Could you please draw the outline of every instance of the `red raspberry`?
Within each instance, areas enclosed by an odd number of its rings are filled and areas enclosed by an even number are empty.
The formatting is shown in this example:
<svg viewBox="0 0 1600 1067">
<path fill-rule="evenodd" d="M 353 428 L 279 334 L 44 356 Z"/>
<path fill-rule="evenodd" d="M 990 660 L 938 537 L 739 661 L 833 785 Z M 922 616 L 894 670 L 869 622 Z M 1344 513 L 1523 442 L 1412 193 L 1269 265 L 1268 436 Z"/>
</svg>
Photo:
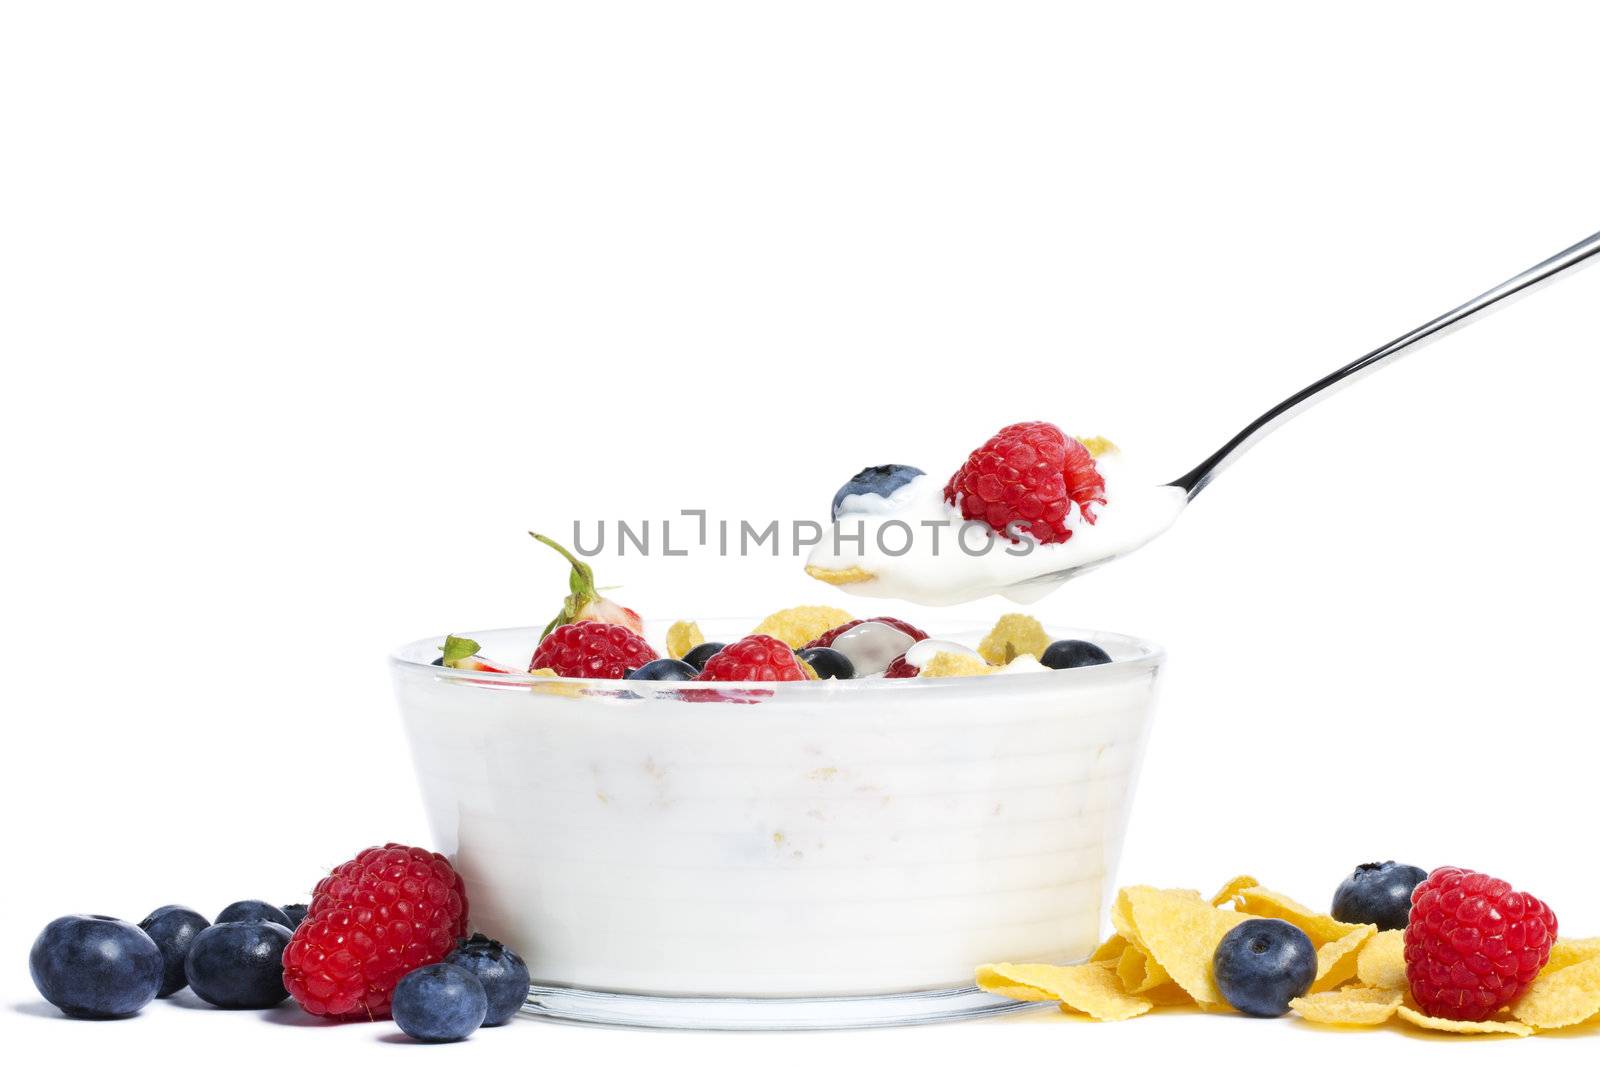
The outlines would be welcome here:
<svg viewBox="0 0 1600 1067">
<path fill-rule="evenodd" d="M 850 629 L 865 622 L 877 622 L 891 626 L 912 637 L 914 641 L 928 640 L 929 635 L 914 625 L 892 617 L 874 617 L 867 619 L 855 619 L 827 631 L 803 646 L 804 648 L 831 647 L 835 639 Z"/>
<path fill-rule="evenodd" d="M 463 881 L 444 856 L 423 849 L 392 844 L 366 849 L 321 880 L 314 892 L 307 916 L 298 927 L 284 953 L 284 984 L 296 1001 L 309 1013 L 349 1019 L 374 1019 L 388 1016 L 391 994 L 401 978 L 414 969 L 443 960 L 468 931 L 467 902 Z"/>
<path fill-rule="evenodd" d="M 787 644 L 777 638 L 765 635 L 752 635 L 728 645 L 709 658 L 696 680 L 722 682 L 765 681 L 805 681 L 811 678 Z"/>
<path fill-rule="evenodd" d="M 1405 938 L 1405 957 L 1411 990 L 1420 1007 L 1429 1015 L 1464 1021 L 1482 1021 L 1519 997 L 1548 961 L 1557 933 L 1557 919 L 1548 906 L 1533 896 L 1513 890 L 1508 883 L 1477 872 L 1450 867 L 1439 868 L 1415 888 Z"/>
<path fill-rule="evenodd" d="M 958 507 L 965 519 L 983 522 L 999 533 L 1009 536 L 1008 525 L 1015 523 L 1015 531 L 1028 533 L 1042 543 L 1066 542 L 1073 534 L 1066 522 L 1072 504 L 1076 503 L 1085 522 L 1096 522 L 1092 506 L 1106 504 L 1105 484 L 1087 447 L 1055 426 L 1044 422 L 1026 422 L 1007 426 L 971 454 L 943 490 L 946 502 Z"/>
<path fill-rule="evenodd" d="M 561 677 L 596 679 L 621 679 L 626 673 L 660 657 L 643 638 L 621 625 L 596 621 L 582 621 L 558 626 L 542 639 L 531 660 L 530 670 L 549 668 Z"/>
<path fill-rule="evenodd" d="M 920 676 L 920 668 L 914 666 L 907 662 L 904 653 L 890 662 L 883 675 L 884 678 L 913 678 Z"/>
</svg>

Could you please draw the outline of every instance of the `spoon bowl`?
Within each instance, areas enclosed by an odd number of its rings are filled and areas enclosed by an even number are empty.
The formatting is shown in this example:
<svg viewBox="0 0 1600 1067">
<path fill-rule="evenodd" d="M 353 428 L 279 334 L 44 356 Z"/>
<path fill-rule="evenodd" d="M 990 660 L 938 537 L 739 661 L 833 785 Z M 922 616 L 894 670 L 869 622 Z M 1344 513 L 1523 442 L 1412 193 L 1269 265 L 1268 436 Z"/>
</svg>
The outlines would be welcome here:
<svg viewBox="0 0 1600 1067">
<path fill-rule="evenodd" d="M 1022 580 L 1003 590 L 1009 598 L 1030 603 L 1072 578 L 1133 552 L 1168 529 L 1187 504 L 1223 470 L 1268 433 L 1336 390 L 1454 328 L 1459 327 L 1490 309 L 1578 267 L 1590 263 L 1600 251 L 1600 233 L 1595 233 L 1485 292 L 1324 376 L 1265 411 L 1189 472 L 1165 486 L 1185 496 L 1165 525 L 1152 525 L 1146 538 L 1119 539 L 1101 556 L 1088 556 L 1070 566 Z"/>
</svg>

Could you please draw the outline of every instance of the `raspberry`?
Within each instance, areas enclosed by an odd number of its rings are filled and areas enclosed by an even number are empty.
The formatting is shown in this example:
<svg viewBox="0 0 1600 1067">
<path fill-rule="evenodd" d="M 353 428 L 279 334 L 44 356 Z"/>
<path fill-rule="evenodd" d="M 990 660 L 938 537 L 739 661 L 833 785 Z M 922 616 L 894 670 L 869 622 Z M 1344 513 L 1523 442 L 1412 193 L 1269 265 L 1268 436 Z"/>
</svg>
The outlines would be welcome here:
<svg viewBox="0 0 1600 1067">
<path fill-rule="evenodd" d="M 914 678 L 919 676 L 920 672 L 919 668 L 908 663 L 903 653 L 890 662 L 883 674 L 883 678 Z"/>
<path fill-rule="evenodd" d="M 392 992 L 401 978 L 414 969 L 443 960 L 468 931 L 467 900 L 463 882 L 445 856 L 393 843 L 366 849 L 322 879 L 315 890 L 307 917 L 298 927 L 284 952 L 284 985 L 299 1004 L 309 1013 L 349 1019 L 374 1019 L 388 1016 Z"/>
<path fill-rule="evenodd" d="M 912 637 L 914 641 L 928 640 L 929 634 L 914 625 L 892 617 L 874 617 L 867 619 L 854 619 L 826 631 L 803 646 L 805 648 L 832 647 L 834 640 L 850 629 L 865 622 L 873 622 L 882 623 L 893 627 Z"/>
<path fill-rule="evenodd" d="M 595 679 L 622 679 L 626 673 L 660 657 L 645 640 L 624 626 L 598 621 L 582 621 L 558 626 L 542 639 L 531 660 L 530 670 L 551 669 L 561 677 Z"/>
<path fill-rule="evenodd" d="M 708 659 L 697 680 L 720 682 L 766 681 L 805 681 L 811 678 L 788 645 L 775 637 L 757 634 L 746 637 L 725 647 Z"/>
<path fill-rule="evenodd" d="M 1413 996 L 1427 1015 L 1465 1021 L 1483 1021 L 1520 996 L 1547 962 L 1557 934 L 1557 919 L 1548 906 L 1531 895 L 1515 891 L 1508 883 L 1473 871 L 1446 867 L 1437 869 L 1415 889 L 1405 936 L 1406 970 Z"/>
<path fill-rule="evenodd" d="M 946 502 L 958 507 L 964 518 L 983 522 L 1014 541 L 1013 533 L 1028 533 L 1042 543 L 1064 543 L 1073 535 L 1066 523 L 1072 504 L 1077 504 L 1084 522 L 1095 523 L 1093 506 L 1106 504 L 1105 484 L 1087 447 L 1048 422 L 1024 422 L 1005 427 L 970 455 L 943 490 Z"/>
</svg>

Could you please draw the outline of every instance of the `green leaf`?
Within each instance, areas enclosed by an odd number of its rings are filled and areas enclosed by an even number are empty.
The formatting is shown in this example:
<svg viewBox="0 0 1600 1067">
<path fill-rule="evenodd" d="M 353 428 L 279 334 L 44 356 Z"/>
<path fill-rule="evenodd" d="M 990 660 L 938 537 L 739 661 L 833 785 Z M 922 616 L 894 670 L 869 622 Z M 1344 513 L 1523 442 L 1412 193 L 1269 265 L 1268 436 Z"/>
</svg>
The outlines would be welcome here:
<svg viewBox="0 0 1600 1067">
<path fill-rule="evenodd" d="M 569 580 L 570 593 L 563 601 L 562 610 L 544 630 L 541 639 L 558 626 L 573 622 L 588 604 L 598 598 L 593 571 L 588 564 L 580 560 L 559 543 L 539 533 L 528 531 L 531 537 L 556 551 L 568 561 L 572 568 Z"/>
<path fill-rule="evenodd" d="M 482 647 L 479 643 L 469 638 L 452 635 L 448 635 L 440 648 L 445 666 L 452 666 L 478 653 Z"/>
</svg>

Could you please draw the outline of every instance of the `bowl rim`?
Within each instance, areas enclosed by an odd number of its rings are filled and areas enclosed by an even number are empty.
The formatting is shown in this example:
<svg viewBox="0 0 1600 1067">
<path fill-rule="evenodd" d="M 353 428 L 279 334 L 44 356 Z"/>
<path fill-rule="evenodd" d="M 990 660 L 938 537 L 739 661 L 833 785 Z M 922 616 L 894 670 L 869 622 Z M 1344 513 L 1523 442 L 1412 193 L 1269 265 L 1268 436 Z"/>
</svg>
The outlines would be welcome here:
<svg viewBox="0 0 1600 1067">
<path fill-rule="evenodd" d="M 1155 671 L 1166 661 L 1165 648 L 1152 641 L 1119 632 L 1043 624 L 1053 639 L 1107 639 L 1137 647 L 1138 654 L 1107 663 L 1069 669 L 1021 672 L 1008 675 L 896 679 L 874 677 L 843 680 L 749 682 L 612 680 L 502 674 L 447 667 L 417 659 L 411 650 L 441 646 L 446 634 L 409 641 L 389 652 L 390 671 L 413 676 L 430 676 L 438 680 L 475 683 L 479 687 L 498 690 L 517 688 L 572 696 L 574 685 L 582 688 L 581 696 L 650 695 L 668 696 L 680 692 L 725 692 L 733 694 L 838 695 L 857 693 L 877 694 L 981 686 L 1003 691 L 1018 687 L 1073 688 L 1110 682 Z M 540 626 L 514 626 L 450 632 L 476 639 L 491 635 L 538 634 Z M 962 629 L 985 630 L 994 623 L 968 619 L 945 621 L 942 632 Z M 760 620 L 752 618 L 728 617 L 699 619 L 705 624 L 727 623 L 748 626 Z"/>
</svg>

